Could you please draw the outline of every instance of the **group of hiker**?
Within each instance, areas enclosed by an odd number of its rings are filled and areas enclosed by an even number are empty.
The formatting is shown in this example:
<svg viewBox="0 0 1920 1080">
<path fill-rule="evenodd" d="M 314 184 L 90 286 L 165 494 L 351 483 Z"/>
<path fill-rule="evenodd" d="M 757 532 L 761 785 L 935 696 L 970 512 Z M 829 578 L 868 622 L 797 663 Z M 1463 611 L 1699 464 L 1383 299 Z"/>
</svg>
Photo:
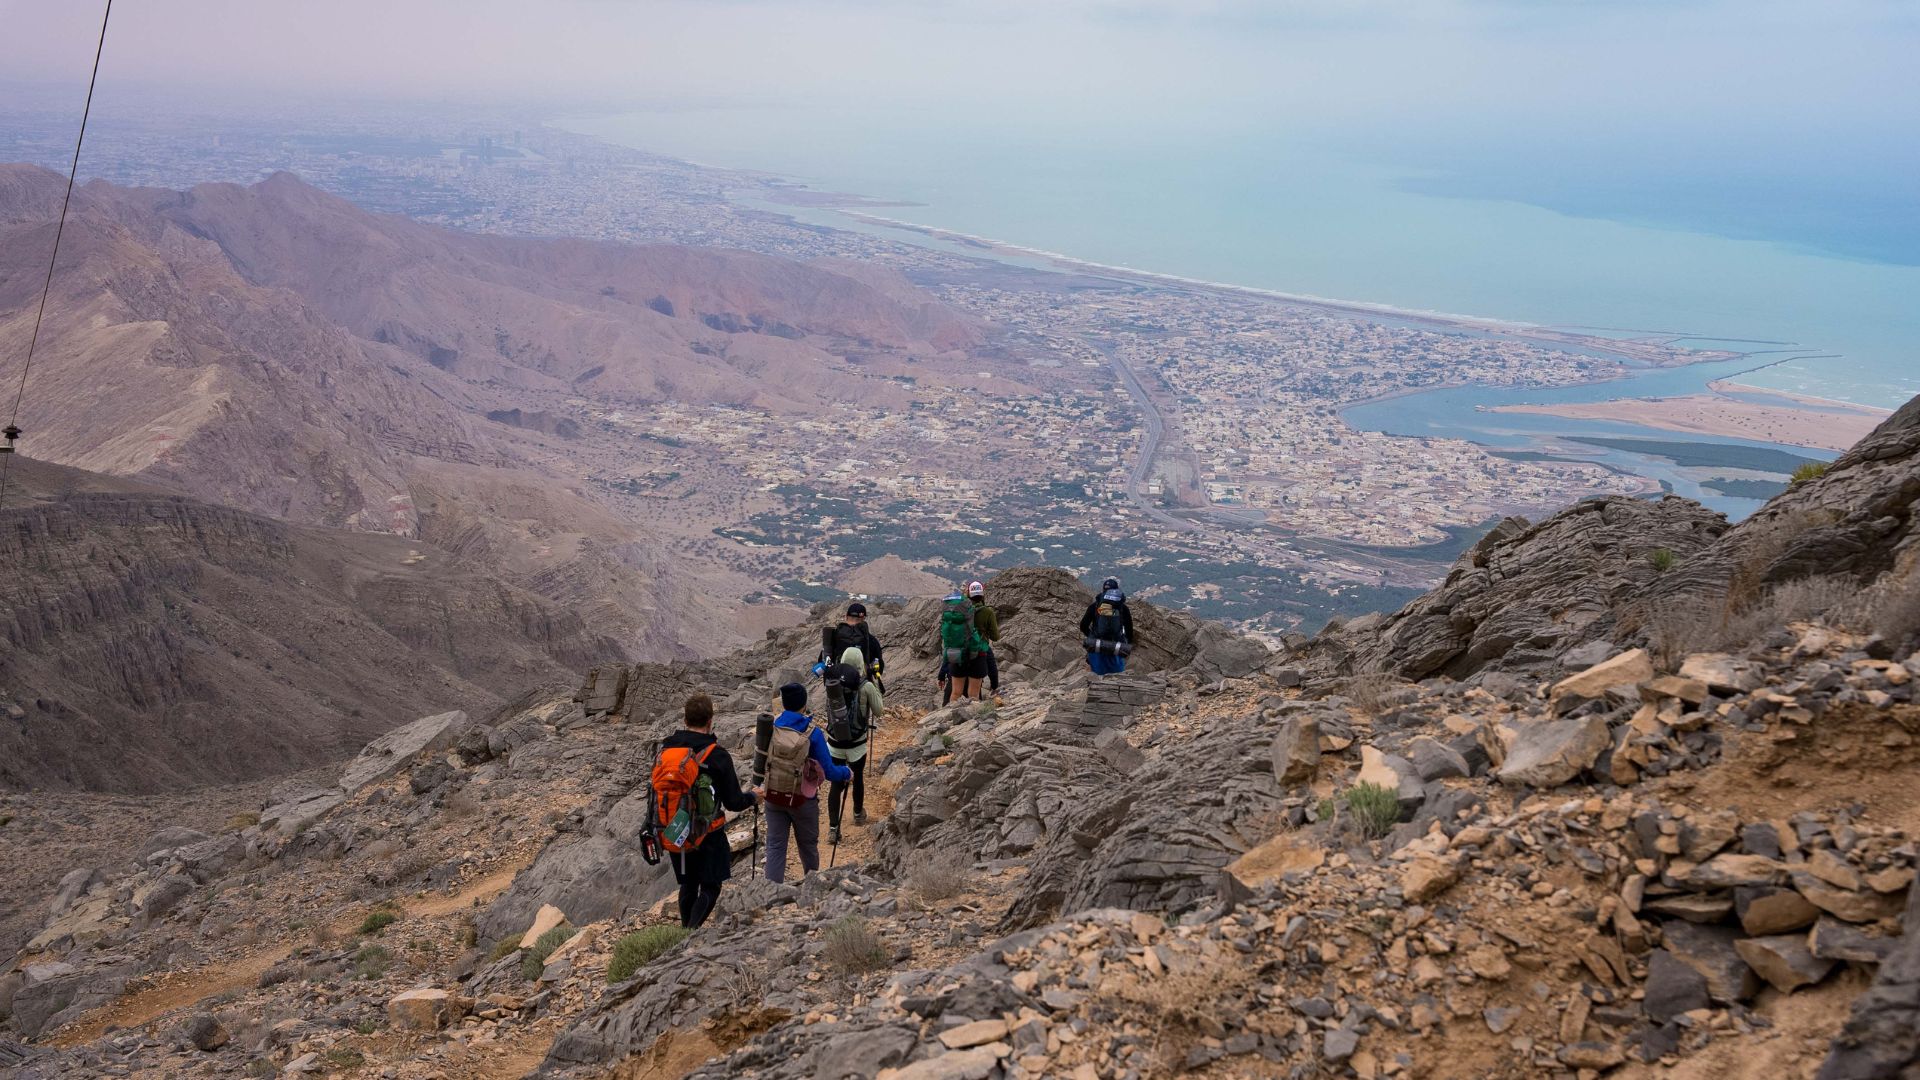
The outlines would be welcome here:
<svg viewBox="0 0 1920 1080">
<path fill-rule="evenodd" d="M 820 866 L 820 788 L 826 786 L 828 843 L 838 849 L 848 795 L 852 803 L 852 825 L 865 826 L 865 774 L 874 729 L 885 709 L 884 650 L 868 625 L 866 605 L 854 600 L 839 621 L 823 630 L 820 653 L 812 670 L 822 681 L 817 713 L 809 711 L 809 688 L 797 680 L 780 686 L 770 714 L 761 716 L 755 729 L 753 785 L 744 786 L 732 758 L 713 733 L 713 703 L 706 694 L 695 694 L 685 702 L 683 727 L 662 741 L 649 778 L 648 817 L 640 849 L 651 863 L 668 856 L 678 885 L 681 926 L 699 928 L 714 910 L 723 884 L 732 874 L 733 851 L 724 829 L 727 814 L 763 807 L 767 832 L 764 873 L 774 883 L 785 880 L 789 846 L 795 848 L 804 875 Z M 986 601 L 984 583 L 973 581 L 942 600 L 938 629 L 942 702 L 980 700 L 999 689 L 999 671 L 992 644 L 1001 638 L 997 611 Z M 1089 668 L 1096 676 L 1121 673 L 1136 641 L 1132 617 L 1117 579 L 1109 577 L 1079 622 Z"/>
</svg>

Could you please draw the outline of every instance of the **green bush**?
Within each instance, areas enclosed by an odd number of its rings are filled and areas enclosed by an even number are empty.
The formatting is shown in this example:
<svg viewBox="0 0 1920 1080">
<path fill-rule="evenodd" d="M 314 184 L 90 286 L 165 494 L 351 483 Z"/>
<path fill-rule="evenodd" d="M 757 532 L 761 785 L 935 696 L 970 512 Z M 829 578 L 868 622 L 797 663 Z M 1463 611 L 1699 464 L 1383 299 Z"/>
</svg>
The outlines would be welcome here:
<svg viewBox="0 0 1920 1080">
<path fill-rule="evenodd" d="M 508 936 L 500 940 L 493 948 L 490 954 L 490 961 L 497 961 L 514 952 L 519 948 L 519 937 Z"/>
<path fill-rule="evenodd" d="M 1317 822 L 1331 820 L 1337 812 L 1337 802 L 1331 797 L 1324 797 L 1317 803 L 1315 819 Z"/>
<path fill-rule="evenodd" d="M 881 939 L 870 928 L 865 920 L 855 916 L 848 916 L 835 923 L 827 932 L 822 955 L 832 966 L 846 974 L 858 974 L 878 970 L 885 967 L 891 958 L 891 953 Z"/>
<path fill-rule="evenodd" d="M 385 909 L 379 909 L 368 914 L 359 927 L 358 933 L 362 935 L 371 935 L 380 933 L 385 928 L 398 921 L 400 917 L 398 913 Z"/>
<path fill-rule="evenodd" d="M 1372 783 L 1360 783 L 1348 789 L 1345 794 L 1346 805 L 1367 838 L 1378 838 L 1386 835 L 1398 822 L 1400 809 L 1397 792 L 1393 789 Z"/>
<path fill-rule="evenodd" d="M 577 929 L 562 926 L 553 928 L 542 934 L 531 948 L 525 951 L 521 961 L 521 973 L 529 980 L 537 979 L 543 971 L 547 961 L 557 948 L 576 934 Z"/>
<path fill-rule="evenodd" d="M 1658 548 L 1649 553 L 1649 560 L 1654 570 L 1659 573 L 1664 573 L 1672 569 L 1678 560 L 1672 549 L 1664 548 Z"/>
<path fill-rule="evenodd" d="M 1790 484 L 1798 484 L 1821 477 L 1828 471 L 1829 465 L 1824 462 L 1809 462 L 1796 468 L 1790 476 Z"/>
<path fill-rule="evenodd" d="M 354 957 L 354 969 L 357 976 L 364 980 L 377 980 L 386 974 L 392 963 L 392 955 L 384 948 L 377 945 L 368 945 L 361 948 Z"/>
<path fill-rule="evenodd" d="M 639 968 L 652 961 L 685 939 L 690 932 L 687 928 L 674 925 L 655 925 L 625 936 L 615 944 L 607 975 L 609 983 L 625 982 Z"/>
</svg>

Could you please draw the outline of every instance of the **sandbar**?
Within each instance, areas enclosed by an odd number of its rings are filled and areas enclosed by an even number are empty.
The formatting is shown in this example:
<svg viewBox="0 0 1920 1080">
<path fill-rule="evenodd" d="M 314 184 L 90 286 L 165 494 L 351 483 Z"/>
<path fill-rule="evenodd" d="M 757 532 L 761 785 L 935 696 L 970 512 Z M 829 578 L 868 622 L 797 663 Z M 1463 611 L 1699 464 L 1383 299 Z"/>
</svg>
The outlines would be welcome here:
<svg viewBox="0 0 1920 1080">
<path fill-rule="evenodd" d="M 1784 400 L 1779 404 L 1767 404 L 1728 396 L 1715 392 L 1661 398 L 1617 399 L 1597 402 L 1499 406 L 1489 410 L 1630 423 L 1657 429 L 1731 437 L 1842 452 L 1867 434 L 1891 414 L 1888 410 L 1824 400 L 1818 407 L 1791 405 L 1782 395 L 1766 392 Z"/>
</svg>

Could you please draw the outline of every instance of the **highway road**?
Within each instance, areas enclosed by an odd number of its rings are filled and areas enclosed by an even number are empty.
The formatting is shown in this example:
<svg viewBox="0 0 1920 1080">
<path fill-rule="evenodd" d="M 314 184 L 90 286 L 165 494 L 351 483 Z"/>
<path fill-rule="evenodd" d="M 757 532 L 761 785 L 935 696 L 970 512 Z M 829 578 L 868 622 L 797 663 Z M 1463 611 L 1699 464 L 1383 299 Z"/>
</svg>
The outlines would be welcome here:
<svg viewBox="0 0 1920 1080">
<path fill-rule="evenodd" d="M 1128 364 L 1108 345 L 1096 343 L 1138 407 L 1147 427 L 1139 458 L 1131 465 L 1124 488 L 1128 502 L 1154 521 L 1179 532 L 1214 536 L 1277 564 L 1292 565 L 1306 571 L 1328 571 L 1323 559 L 1375 566 L 1385 572 L 1389 580 L 1404 584 L 1430 582 L 1437 577 L 1435 563 L 1414 559 L 1395 558 L 1375 550 L 1364 555 L 1335 540 L 1310 537 L 1272 526 L 1259 511 L 1238 507 L 1216 507 L 1192 510 L 1193 514 L 1225 518 L 1229 525 L 1200 522 L 1169 513 L 1143 491 L 1166 432 L 1164 417 Z"/>
</svg>

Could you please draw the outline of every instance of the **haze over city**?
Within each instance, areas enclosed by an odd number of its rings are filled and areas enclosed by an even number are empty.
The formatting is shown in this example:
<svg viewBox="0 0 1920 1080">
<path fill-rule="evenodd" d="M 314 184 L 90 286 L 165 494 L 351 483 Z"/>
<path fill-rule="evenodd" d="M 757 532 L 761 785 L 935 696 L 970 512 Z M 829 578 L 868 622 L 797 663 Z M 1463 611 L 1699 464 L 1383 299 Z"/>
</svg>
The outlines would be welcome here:
<svg viewBox="0 0 1920 1080">
<path fill-rule="evenodd" d="M 583 1080 L 1419 1080 L 1450 1077 L 1880 1079 L 1920 1070 L 1920 188 L 1920 7 L 1898 0 L 948 0 L 167 0 L 0 0 L 0 888 L 0 1073 L 32 1080 L 141 1075 Z"/>
</svg>

